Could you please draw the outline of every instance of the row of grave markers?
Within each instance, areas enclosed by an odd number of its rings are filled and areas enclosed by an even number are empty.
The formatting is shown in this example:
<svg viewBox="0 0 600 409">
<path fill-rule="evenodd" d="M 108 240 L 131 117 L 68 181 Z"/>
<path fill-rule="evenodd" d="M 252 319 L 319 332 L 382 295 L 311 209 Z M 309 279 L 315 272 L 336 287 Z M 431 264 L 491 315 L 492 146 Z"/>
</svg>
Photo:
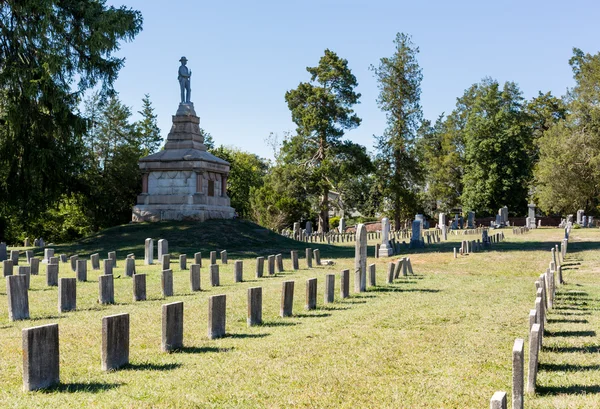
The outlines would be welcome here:
<svg viewBox="0 0 600 409">
<path fill-rule="evenodd" d="M 467 255 L 473 252 L 481 251 L 485 249 L 490 247 L 494 243 L 499 243 L 505 239 L 504 233 L 502 232 L 496 233 L 488 236 L 488 230 L 483 230 L 482 239 L 473 240 L 467 241 L 468 240 L 463 240 L 460 247 L 453 247 L 453 255 L 455 259 L 460 255 Z"/>
<path fill-rule="evenodd" d="M 551 249 L 551 260 L 545 273 L 540 275 L 539 279 L 535 282 L 536 291 L 535 306 L 529 313 L 529 353 L 528 372 L 526 389 L 528 393 L 535 394 L 540 351 L 542 347 L 544 334 L 544 328 L 547 321 L 547 311 L 553 309 L 557 285 L 563 284 L 562 273 L 562 264 L 566 256 L 568 240 L 564 238 L 560 246 L 556 245 Z M 519 338 L 514 341 L 512 353 L 512 409 L 524 409 L 524 387 L 525 383 L 524 364 L 524 339 Z M 495 392 L 490 401 L 490 409 L 507 409 L 507 404 L 506 392 Z"/>
<path fill-rule="evenodd" d="M 23 387 L 25 391 L 47 388 L 59 383 L 59 334 L 58 323 L 22 329 L 23 347 Z M 128 313 L 102 317 L 102 333 L 101 368 L 106 371 L 119 369 L 129 363 L 129 341 L 130 317 Z M 183 302 L 175 302 L 162 305 L 162 327 L 161 350 L 170 351 L 183 347 Z M 208 339 L 214 339 L 226 335 L 226 294 L 208 297 Z M 359 226 L 357 230 L 357 242 L 355 258 L 355 293 L 366 291 L 366 231 Z M 262 287 L 253 287 L 248 289 L 247 326 L 262 324 Z M 281 317 L 293 316 L 294 281 L 282 281 L 280 313 Z M 412 266 L 409 259 L 404 258 L 396 263 L 389 263 L 388 282 L 392 282 L 394 278 L 398 278 L 401 270 L 403 275 L 412 274 Z M 311 278 L 306 281 L 306 310 L 317 309 L 317 278 Z M 335 274 L 328 274 L 325 278 L 325 303 L 330 303 L 334 301 Z M 343 270 L 340 275 L 340 298 L 348 298 L 349 292 L 350 270 Z M 369 285 L 375 286 L 375 263 L 368 266 L 369 274 Z M 194 264 L 191 270 L 199 272 L 199 264 Z M 23 277 L 15 276 L 18 280 L 23 284 Z M 168 258 L 168 254 L 162 254 L 163 259 Z"/>
</svg>

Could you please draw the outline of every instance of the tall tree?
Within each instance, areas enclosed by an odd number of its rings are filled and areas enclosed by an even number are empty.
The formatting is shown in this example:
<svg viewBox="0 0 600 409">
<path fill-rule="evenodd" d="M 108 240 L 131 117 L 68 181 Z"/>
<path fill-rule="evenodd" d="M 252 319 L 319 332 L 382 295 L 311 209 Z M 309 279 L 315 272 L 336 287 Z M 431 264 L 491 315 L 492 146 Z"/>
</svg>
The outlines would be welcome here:
<svg viewBox="0 0 600 409">
<path fill-rule="evenodd" d="M 411 36 L 403 33 L 398 33 L 394 41 L 395 51 L 391 57 L 381 58 L 378 66 L 370 67 L 378 81 L 380 93 L 377 101 L 381 109 L 386 113 L 387 127 L 382 136 L 377 138 L 377 149 L 378 179 L 385 196 L 391 204 L 390 212 L 396 226 L 400 225 L 401 219 L 418 209 L 418 196 L 421 174 L 415 149 L 415 138 L 422 119 L 422 112 L 420 103 L 422 72 L 417 60 L 419 48 L 413 44 Z"/>
<path fill-rule="evenodd" d="M 576 85 L 567 95 L 568 113 L 565 119 L 557 121 L 548 128 L 539 139 L 540 159 L 535 169 L 536 195 L 540 208 L 545 211 L 567 214 L 582 209 L 597 215 L 600 210 L 600 93 L 598 86 L 600 79 L 600 53 L 593 55 L 588 54 L 579 49 L 575 48 L 569 62 L 572 68 Z"/>
<path fill-rule="evenodd" d="M 0 3 L 0 200 L 3 203 L 0 218 L 15 217 L 25 226 L 29 219 L 38 215 L 63 193 L 71 189 L 73 178 L 80 167 L 81 136 L 86 124 L 76 110 L 82 92 L 97 85 L 108 92 L 125 60 L 112 56 L 122 40 L 132 40 L 142 27 L 142 17 L 138 11 L 125 8 L 106 7 L 104 1 L 88 0 L 61 1 L 57 0 L 36 1 L 6 0 Z"/>
<path fill-rule="evenodd" d="M 464 186 L 461 199 L 464 210 L 472 210 L 483 215 L 495 214 L 499 208 L 505 205 L 514 211 L 524 213 L 529 195 L 529 185 L 532 175 L 532 152 L 533 147 L 532 130 L 527 114 L 524 110 L 522 93 L 514 82 L 506 82 L 502 88 L 496 80 L 488 78 L 466 90 L 464 95 L 458 100 L 456 116 L 465 118 L 461 130 L 465 152 L 465 162 L 463 182 Z"/>
<path fill-rule="evenodd" d="M 140 139 L 140 144 L 143 150 L 142 155 L 147 156 L 158 151 L 162 143 L 162 138 L 160 134 L 160 129 L 157 123 L 157 116 L 154 112 L 149 94 L 146 94 L 142 100 L 142 110 L 138 112 L 143 118 L 136 122 L 135 127 Z"/>
<path fill-rule="evenodd" d="M 326 232 L 329 228 L 329 192 L 335 186 L 334 177 L 339 174 L 341 162 L 338 158 L 350 149 L 350 144 L 341 140 L 345 131 L 359 126 L 361 120 L 354 112 L 352 106 L 358 103 L 360 95 L 354 91 L 358 83 L 348 66 L 347 60 L 341 58 L 327 48 L 317 67 L 307 67 L 307 71 L 311 74 L 310 82 L 301 82 L 296 89 L 286 92 L 285 98 L 292 115 L 292 120 L 297 124 L 296 135 L 283 143 L 282 154 L 286 163 L 302 167 L 307 178 L 308 193 L 319 195 L 318 211 L 319 215 L 319 231 Z"/>
</svg>

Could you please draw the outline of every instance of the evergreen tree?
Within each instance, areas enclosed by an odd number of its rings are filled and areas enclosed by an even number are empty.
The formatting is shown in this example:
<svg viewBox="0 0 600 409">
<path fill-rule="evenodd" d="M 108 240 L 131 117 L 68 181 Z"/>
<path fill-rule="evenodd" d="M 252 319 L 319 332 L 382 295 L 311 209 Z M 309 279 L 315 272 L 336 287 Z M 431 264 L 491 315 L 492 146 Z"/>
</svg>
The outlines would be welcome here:
<svg viewBox="0 0 600 409">
<path fill-rule="evenodd" d="M 379 83 L 378 105 L 386 113 L 387 127 L 382 136 L 377 138 L 377 169 L 379 188 L 389 203 L 389 209 L 384 209 L 390 212 L 396 226 L 400 225 L 401 218 L 408 216 L 419 210 L 418 194 L 422 180 L 417 153 L 415 148 L 416 134 L 422 119 L 422 112 L 420 104 L 422 73 L 417 61 L 418 48 L 414 45 L 410 36 L 399 32 L 394 40 L 395 48 L 394 54 L 390 57 L 381 58 L 378 66 L 370 66 Z"/>
<path fill-rule="evenodd" d="M 19 223 L 22 231 L 27 231 L 27 225 L 63 194 L 70 191 L 81 168 L 81 137 L 87 125 L 76 110 L 82 93 L 98 84 L 105 93 L 110 90 L 125 59 L 113 57 L 113 52 L 118 50 L 120 41 L 133 39 L 143 26 L 140 12 L 122 7 L 106 7 L 103 1 L 91 0 L 60 1 L 56 0 L 38 1 L 6 0 L 0 4 L 0 203 L 0 228 L 10 223 Z M 0 231 L 0 236 L 5 236 L 5 232 Z"/>
<path fill-rule="evenodd" d="M 147 156 L 157 152 L 161 146 L 162 142 L 162 138 L 160 134 L 160 129 L 157 123 L 157 116 L 154 112 L 154 108 L 152 106 L 149 95 L 147 93 L 142 100 L 142 110 L 137 112 L 143 117 L 136 124 L 136 130 L 140 139 L 140 145 L 142 149 L 142 155 Z"/>
<path fill-rule="evenodd" d="M 297 135 L 284 142 L 281 152 L 283 162 L 288 166 L 299 167 L 304 179 L 296 181 L 304 186 L 307 195 L 318 195 L 319 231 L 326 232 L 329 228 L 329 191 L 336 188 L 336 179 L 341 175 L 341 166 L 347 166 L 342 159 L 357 160 L 356 165 L 365 158 L 348 155 L 349 150 L 355 153 L 361 152 L 353 144 L 340 140 L 345 131 L 359 126 L 361 120 L 354 112 L 352 107 L 359 102 L 360 94 L 354 92 L 354 88 L 358 85 L 355 77 L 349 68 L 347 60 L 341 58 L 327 48 L 317 67 L 307 67 L 307 71 L 311 74 L 311 82 L 301 82 L 296 89 L 286 92 L 285 98 L 292 115 L 292 119 L 297 125 Z M 346 174 L 345 177 L 352 178 L 353 174 Z M 357 165 L 354 170 L 361 169 Z"/>
</svg>

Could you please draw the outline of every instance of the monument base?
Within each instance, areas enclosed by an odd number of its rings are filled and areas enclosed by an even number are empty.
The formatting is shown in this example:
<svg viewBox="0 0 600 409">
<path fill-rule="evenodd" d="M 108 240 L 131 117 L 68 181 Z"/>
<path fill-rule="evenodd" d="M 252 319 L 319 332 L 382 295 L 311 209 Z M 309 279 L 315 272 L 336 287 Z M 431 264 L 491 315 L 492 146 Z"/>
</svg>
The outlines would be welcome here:
<svg viewBox="0 0 600 409">
<path fill-rule="evenodd" d="M 393 251 L 392 247 L 388 244 L 382 244 L 379 249 L 378 256 L 379 258 L 384 257 L 389 257 L 393 255 Z"/>
<path fill-rule="evenodd" d="M 425 247 L 423 239 L 419 240 L 413 240 L 411 239 L 409 247 L 410 249 L 423 248 Z"/>
<path fill-rule="evenodd" d="M 180 204 L 174 204 L 170 205 L 137 205 L 133 207 L 132 214 L 132 222 L 153 222 L 166 220 L 189 221 L 204 221 L 210 219 L 234 219 L 235 211 L 232 207 L 224 206 L 220 206 Z"/>
</svg>

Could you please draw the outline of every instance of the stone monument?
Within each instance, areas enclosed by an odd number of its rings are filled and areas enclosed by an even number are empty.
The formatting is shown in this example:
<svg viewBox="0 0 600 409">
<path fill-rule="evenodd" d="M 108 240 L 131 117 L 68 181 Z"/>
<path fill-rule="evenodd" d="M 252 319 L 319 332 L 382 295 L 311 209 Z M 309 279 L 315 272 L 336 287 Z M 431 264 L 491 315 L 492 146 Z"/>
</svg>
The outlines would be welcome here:
<svg viewBox="0 0 600 409">
<path fill-rule="evenodd" d="M 389 218 L 383 218 L 381 223 L 382 233 L 382 242 L 379 249 L 378 257 L 388 257 L 393 255 L 393 251 L 392 246 L 389 240 L 390 227 Z"/>
<path fill-rule="evenodd" d="M 528 204 L 528 212 L 527 225 L 530 229 L 534 229 L 537 227 L 536 222 L 535 212 L 536 208 L 535 204 L 531 203 L 532 204 Z"/>
<path fill-rule="evenodd" d="M 190 100 L 191 94 L 191 70 L 186 67 L 187 59 L 182 57 L 178 73 L 181 95 L 181 102 L 176 113 L 172 118 L 173 124 L 165 145 L 162 151 L 140 159 L 139 166 L 142 173 L 142 193 L 138 196 L 137 203 L 133 208 L 131 219 L 135 222 L 169 220 L 185 220 L 230 219 L 234 217 L 235 211 L 231 206 L 226 190 L 230 163 L 207 152 L 203 135 L 200 131 L 200 118 L 196 115 L 193 104 Z"/>
</svg>

